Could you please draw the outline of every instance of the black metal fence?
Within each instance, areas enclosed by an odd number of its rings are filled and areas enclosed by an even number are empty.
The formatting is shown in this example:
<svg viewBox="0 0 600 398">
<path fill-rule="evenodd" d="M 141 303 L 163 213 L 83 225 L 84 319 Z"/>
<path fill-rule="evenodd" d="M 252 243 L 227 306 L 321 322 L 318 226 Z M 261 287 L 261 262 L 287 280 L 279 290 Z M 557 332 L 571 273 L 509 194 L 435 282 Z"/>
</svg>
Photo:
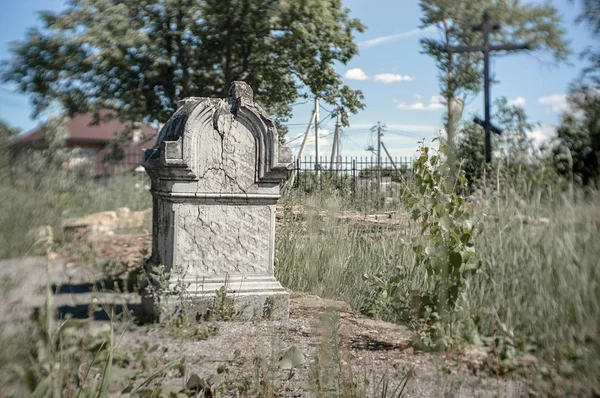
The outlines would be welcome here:
<svg viewBox="0 0 600 398">
<path fill-rule="evenodd" d="M 391 197 L 399 186 L 402 179 L 412 175 L 413 169 L 413 159 L 409 157 L 383 158 L 378 162 L 376 156 L 352 157 L 343 157 L 332 161 L 327 157 L 320 157 L 318 163 L 316 157 L 307 156 L 302 159 L 295 158 L 292 176 L 294 190 L 300 193 L 310 193 L 318 190 L 326 195 L 328 189 L 334 189 L 355 199 L 375 200 L 377 198 Z M 144 169 L 140 166 L 142 156 L 139 151 L 124 152 L 119 159 L 106 159 L 100 156 L 92 157 L 92 161 L 96 176 L 105 179 L 121 173 L 144 173 Z"/>
<path fill-rule="evenodd" d="M 388 198 L 393 198 L 401 186 L 400 182 L 413 174 L 413 159 L 409 157 L 383 158 L 378 162 L 377 157 L 345 157 L 332 161 L 326 157 L 320 157 L 318 161 L 315 157 L 309 156 L 294 160 L 293 189 L 301 193 L 311 193 L 317 191 L 324 193 L 329 189 L 334 189 L 356 200 L 380 200 L 384 201 Z"/>
</svg>

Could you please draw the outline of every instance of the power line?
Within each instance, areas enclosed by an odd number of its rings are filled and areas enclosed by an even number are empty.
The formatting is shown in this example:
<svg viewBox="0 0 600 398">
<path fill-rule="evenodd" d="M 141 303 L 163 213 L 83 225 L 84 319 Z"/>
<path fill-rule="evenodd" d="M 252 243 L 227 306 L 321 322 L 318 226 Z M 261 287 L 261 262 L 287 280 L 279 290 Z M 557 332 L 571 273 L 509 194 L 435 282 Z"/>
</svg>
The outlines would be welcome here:
<svg viewBox="0 0 600 398">
<path fill-rule="evenodd" d="M 320 103 L 319 106 L 319 107 L 327 112 L 331 113 L 330 114 L 335 112 L 330 110 L 329 110 L 321 105 Z"/>
<path fill-rule="evenodd" d="M 290 107 L 293 107 L 298 105 L 302 105 L 307 103 L 309 102 L 307 99 L 307 101 L 296 103 L 290 105 Z"/>
<path fill-rule="evenodd" d="M 359 144 L 355 141 L 346 135 L 347 134 L 342 133 L 342 135 L 345 139 L 346 138 L 352 142 L 359 147 L 363 148 L 363 145 Z"/>
<path fill-rule="evenodd" d="M 330 113 L 322 119 L 320 119 L 322 120 L 318 123 L 320 127 L 321 125 L 326 119 L 330 118 L 330 117 L 334 112 L 335 111 L 330 111 Z"/>
<path fill-rule="evenodd" d="M 301 138 L 305 135 L 303 132 L 302 134 L 288 141 L 286 141 L 286 144 L 289 144 Z"/>
<path fill-rule="evenodd" d="M 396 135 L 401 136 L 405 136 L 409 138 L 423 139 L 424 137 L 416 133 L 405 131 L 389 129 L 387 132 Z"/>
<path fill-rule="evenodd" d="M 354 136 L 362 134 L 367 134 L 371 132 L 368 131 L 356 131 L 349 134 L 346 134 L 346 136 Z"/>
</svg>

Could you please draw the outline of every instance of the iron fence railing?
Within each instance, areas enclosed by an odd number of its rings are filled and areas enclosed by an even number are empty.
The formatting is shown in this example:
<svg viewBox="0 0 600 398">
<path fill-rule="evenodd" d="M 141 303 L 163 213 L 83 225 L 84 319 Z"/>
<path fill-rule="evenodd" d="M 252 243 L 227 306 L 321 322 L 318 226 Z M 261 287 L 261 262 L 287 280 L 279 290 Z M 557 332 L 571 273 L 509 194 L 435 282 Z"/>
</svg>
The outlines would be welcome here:
<svg viewBox="0 0 600 398">
<path fill-rule="evenodd" d="M 345 157 L 332 161 L 326 157 L 320 157 L 318 163 L 316 157 L 307 156 L 302 159 L 295 158 L 294 163 L 292 188 L 301 192 L 309 193 L 316 190 L 337 189 L 357 199 L 372 199 L 393 196 L 394 190 L 399 188 L 399 182 L 404 178 L 413 174 L 413 159 L 409 157 L 383 158 L 378 162 L 376 157 Z"/>
<path fill-rule="evenodd" d="M 402 178 L 411 175 L 413 171 L 413 161 L 411 157 L 382 158 L 380 164 L 375 156 L 351 157 L 336 158 L 332 163 L 329 157 L 320 157 L 318 163 L 316 157 L 307 156 L 301 159 L 295 157 L 291 177 L 293 181 L 292 188 L 301 192 L 303 191 L 307 193 L 326 188 L 335 188 L 357 198 L 381 197 L 390 196 Z M 141 165 L 141 153 L 133 152 L 126 152 L 117 159 L 102 158 L 98 155 L 92 158 L 93 165 L 96 177 L 109 177 L 120 173 L 145 172 Z M 378 170 L 380 170 L 380 183 L 378 183 Z"/>
</svg>

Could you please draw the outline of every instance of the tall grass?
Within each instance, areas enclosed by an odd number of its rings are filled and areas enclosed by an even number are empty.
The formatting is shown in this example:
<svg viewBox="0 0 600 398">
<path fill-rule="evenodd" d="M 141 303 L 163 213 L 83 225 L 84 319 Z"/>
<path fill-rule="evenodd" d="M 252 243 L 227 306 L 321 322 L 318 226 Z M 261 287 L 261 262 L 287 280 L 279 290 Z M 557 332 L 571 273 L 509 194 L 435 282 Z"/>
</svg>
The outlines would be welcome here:
<svg viewBox="0 0 600 398">
<path fill-rule="evenodd" d="M 475 213 L 478 228 L 475 234 L 475 249 L 484 266 L 469 282 L 464 310 L 464 319 L 455 326 L 460 337 L 473 343 L 489 340 L 493 335 L 503 358 L 532 353 L 542 361 L 539 375 L 554 382 L 560 377 L 573 379 L 584 386 L 600 386 L 600 205 L 598 201 L 571 200 L 559 194 L 531 196 L 535 199 L 496 198 L 476 206 Z M 364 281 L 362 274 L 401 275 L 401 288 L 394 292 L 399 302 L 417 296 L 430 295 L 432 287 L 426 281 L 425 271 L 415 267 L 412 249 L 405 237 L 419 234 L 411 224 L 398 228 L 366 228 L 362 223 L 351 223 L 333 216 L 325 218 L 310 210 L 305 217 L 286 216 L 277 238 L 277 276 L 287 287 L 345 301 L 359 310 L 372 300 L 374 292 L 372 286 Z M 383 307 L 379 313 L 386 319 L 396 322 L 404 317 Z M 344 210 L 344 201 L 328 200 L 330 213 Z M 323 208 L 320 198 L 309 198 L 305 202 Z M 417 319 L 402 319 L 416 325 Z"/>
<path fill-rule="evenodd" d="M 151 207 L 151 199 L 148 189 L 148 180 L 146 176 L 123 175 L 114 177 L 111 181 L 103 182 L 85 178 L 70 173 L 58 173 L 48 175 L 38 181 L 30 181 L 25 178 L 16 182 L 0 183 L 0 226 L 0 258 L 18 257 L 28 253 L 36 239 L 36 231 L 41 227 L 48 225 L 60 233 L 60 225 L 65 219 L 126 206 L 136 210 Z"/>
<path fill-rule="evenodd" d="M 457 336 L 473 343 L 490 344 L 490 338 L 504 359 L 532 352 L 540 361 L 538 375 L 552 383 L 569 378 L 584 386 L 600 386 L 600 201 L 540 191 L 529 193 L 528 198 L 489 198 L 475 206 L 475 221 L 478 226 L 474 235 L 476 254 L 484 266 L 469 282 L 463 309 L 463 319 L 455 325 Z M 387 320 L 417 325 L 416 315 L 399 313 L 396 308 L 368 308 L 378 293 L 363 275 L 396 275 L 402 282 L 389 299 L 401 303 L 431 294 L 434 287 L 429 284 L 424 270 L 416 267 L 410 239 L 420 233 L 413 225 L 375 226 L 363 222 L 339 218 L 334 214 L 349 210 L 373 211 L 379 206 L 355 200 L 349 192 L 332 189 L 325 191 L 321 188 L 301 195 L 292 190 L 283 201 L 284 205 L 305 204 L 305 211 L 300 215 L 287 211 L 276 237 L 276 271 L 278 279 L 289 288 L 347 302 L 358 310 L 375 312 Z M 21 256 L 26 253 L 36 239 L 34 231 L 41 226 L 50 225 L 57 230 L 63 219 L 124 206 L 137 210 L 152 206 L 145 178 L 130 176 L 117 177 L 108 185 L 62 175 L 56 178 L 48 177 L 39 183 L 0 184 L 0 258 Z M 394 210 L 401 213 L 405 210 L 399 202 Z"/>
</svg>

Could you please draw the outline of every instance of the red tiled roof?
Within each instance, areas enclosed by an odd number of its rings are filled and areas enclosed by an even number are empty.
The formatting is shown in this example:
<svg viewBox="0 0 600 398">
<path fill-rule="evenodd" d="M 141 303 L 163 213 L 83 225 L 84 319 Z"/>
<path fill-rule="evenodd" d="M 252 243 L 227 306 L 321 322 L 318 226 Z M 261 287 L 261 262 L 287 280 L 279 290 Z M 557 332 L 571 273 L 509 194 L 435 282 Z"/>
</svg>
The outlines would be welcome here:
<svg viewBox="0 0 600 398">
<path fill-rule="evenodd" d="M 93 113 L 77 114 L 67 122 L 66 126 L 70 134 L 69 141 L 74 144 L 78 142 L 82 143 L 85 142 L 89 143 L 93 142 L 104 143 L 117 139 L 115 132 L 125 129 L 127 125 L 116 119 L 96 125 L 89 125 L 93 120 Z M 42 137 L 39 128 L 37 128 L 14 140 L 10 146 L 17 147 L 26 146 L 41 141 Z M 145 123 L 140 123 L 140 129 L 144 138 L 150 137 L 156 134 L 156 129 Z M 107 110 L 99 112 L 101 117 L 111 112 Z"/>
</svg>

